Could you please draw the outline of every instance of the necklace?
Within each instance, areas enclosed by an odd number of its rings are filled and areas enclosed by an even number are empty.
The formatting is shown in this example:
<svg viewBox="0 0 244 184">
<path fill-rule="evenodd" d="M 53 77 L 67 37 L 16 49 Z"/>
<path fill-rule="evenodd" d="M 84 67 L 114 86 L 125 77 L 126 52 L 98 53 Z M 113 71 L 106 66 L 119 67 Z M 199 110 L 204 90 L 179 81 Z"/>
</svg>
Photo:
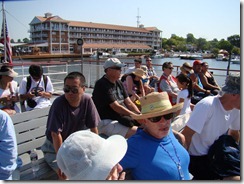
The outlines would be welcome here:
<svg viewBox="0 0 244 184">
<path fill-rule="evenodd" d="M 184 180 L 184 173 L 183 173 L 181 165 L 179 156 L 178 155 L 175 147 L 170 137 L 169 136 L 170 142 L 172 145 L 174 149 L 175 154 L 178 160 L 178 162 L 176 161 L 168 151 L 168 149 L 167 151 L 165 147 L 161 142 L 160 145 L 162 148 L 168 155 L 175 164 L 179 173 L 181 181 L 182 180 Z"/>
</svg>

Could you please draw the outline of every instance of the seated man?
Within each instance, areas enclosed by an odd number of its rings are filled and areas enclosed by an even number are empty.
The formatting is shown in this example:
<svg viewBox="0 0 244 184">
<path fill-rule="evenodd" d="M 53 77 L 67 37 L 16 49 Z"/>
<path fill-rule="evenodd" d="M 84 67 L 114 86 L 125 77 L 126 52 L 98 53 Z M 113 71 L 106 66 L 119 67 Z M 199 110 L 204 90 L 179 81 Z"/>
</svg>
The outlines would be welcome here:
<svg viewBox="0 0 244 184">
<path fill-rule="evenodd" d="M 130 115 L 135 114 L 140 114 L 140 112 L 136 105 L 132 102 L 127 93 L 122 83 L 119 79 L 121 74 L 121 67 L 126 66 L 120 62 L 117 58 L 109 58 L 104 65 L 105 75 L 96 82 L 93 92 L 92 97 L 102 121 L 98 124 L 99 133 L 103 133 L 109 136 L 115 134 L 119 134 L 127 138 L 135 133 L 138 125 L 137 121 L 131 118 Z"/>
<path fill-rule="evenodd" d="M 30 76 L 23 78 L 20 84 L 19 91 L 20 97 L 22 102 L 24 103 L 25 99 L 27 103 L 27 107 L 26 110 L 29 111 L 34 109 L 38 109 L 47 107 L 51 105 L 51 103 L 50 99 L 54 90 L 53 85 L 49 76 L 47 76 L 43 75 L 43 70 L 41 66 L 37 65 L 31 65 L 29 68 L 29 72 Z M 23 112 L 25 110 L 23 106 L 22 108 Z"/>
</svg>

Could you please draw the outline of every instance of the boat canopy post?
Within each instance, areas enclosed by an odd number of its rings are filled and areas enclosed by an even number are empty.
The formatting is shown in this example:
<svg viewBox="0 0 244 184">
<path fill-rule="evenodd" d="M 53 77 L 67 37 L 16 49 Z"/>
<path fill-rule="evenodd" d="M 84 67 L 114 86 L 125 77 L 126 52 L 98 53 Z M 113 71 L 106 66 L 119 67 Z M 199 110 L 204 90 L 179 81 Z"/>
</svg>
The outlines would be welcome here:
<svg viewBox="0 0 244 184">
<path fill-rule="evenodd" d="M 230 67 L 231 57 L 232 53 L 230 51 L 229 58 L 227 68 L 227 77 L 229 74 Z"/>
</svg>

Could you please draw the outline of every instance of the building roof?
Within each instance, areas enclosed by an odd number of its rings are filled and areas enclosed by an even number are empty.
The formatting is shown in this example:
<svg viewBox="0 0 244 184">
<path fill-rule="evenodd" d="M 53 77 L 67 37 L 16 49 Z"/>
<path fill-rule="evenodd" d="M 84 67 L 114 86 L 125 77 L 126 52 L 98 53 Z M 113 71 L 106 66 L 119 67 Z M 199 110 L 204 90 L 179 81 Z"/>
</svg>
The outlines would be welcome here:
<svg viewBox="0 0 244 184">
<path fill-rule="evenodd" d="M 85 22 L 77 21 L 65 20 L 61 18 L 58 16 L 45 17 L 39 16 L 34 17 L 41 21 L 42 22 L 50 21 L 55 22 L 64 22 L 69 24 L 69 26 L 80 27 L 97 28 L 109 29 L 118 30 L 132 31 L 139 32 L 144 32 L 146 33 L 152 31 L 161 31 L 155 27 L 145 27 L 141 28 L 129 26 L 117 25 L 107 24 L 101 23 Z"/>
</svg>

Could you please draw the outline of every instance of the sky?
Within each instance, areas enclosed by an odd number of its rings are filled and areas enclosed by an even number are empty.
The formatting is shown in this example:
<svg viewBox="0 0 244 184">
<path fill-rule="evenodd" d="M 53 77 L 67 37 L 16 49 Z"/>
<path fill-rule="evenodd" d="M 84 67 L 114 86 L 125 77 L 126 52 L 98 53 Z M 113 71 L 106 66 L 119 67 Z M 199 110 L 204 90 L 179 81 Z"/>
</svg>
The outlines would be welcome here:
<svg viewBox="0 0 244 184">
<path fill-rule="evenodd" d="M 219 40 L 223 39 L 227 40 L 227 37 L 237 34 L 240 35 L 240 8 L 242 3 L 238 0 L 16 0 L 14 1 L 7 1 L 4 3 L 6 11 L 7 23 L 10 38 L 16 41 L 19 39 L 29 38 L 30 34 L 27 32 L 30 30 L 29 23 L 33 20 L 35 16 L 44 16 L 45 13 L 49 12 L 66 20 L 111 24 L 137 27 L 137 16 L 141 16 L 138 21 L 146 27 L 156 27 L 162 31 L 162 38 L 170 38 L 172 34 L 185 38 L 188 33 L 192 33 L 195 38 L 204 38 L 208 41 L 212 40 L 215 38 Z M 0 18 L 2 21 L 2 10 Z"/>
</svg>

